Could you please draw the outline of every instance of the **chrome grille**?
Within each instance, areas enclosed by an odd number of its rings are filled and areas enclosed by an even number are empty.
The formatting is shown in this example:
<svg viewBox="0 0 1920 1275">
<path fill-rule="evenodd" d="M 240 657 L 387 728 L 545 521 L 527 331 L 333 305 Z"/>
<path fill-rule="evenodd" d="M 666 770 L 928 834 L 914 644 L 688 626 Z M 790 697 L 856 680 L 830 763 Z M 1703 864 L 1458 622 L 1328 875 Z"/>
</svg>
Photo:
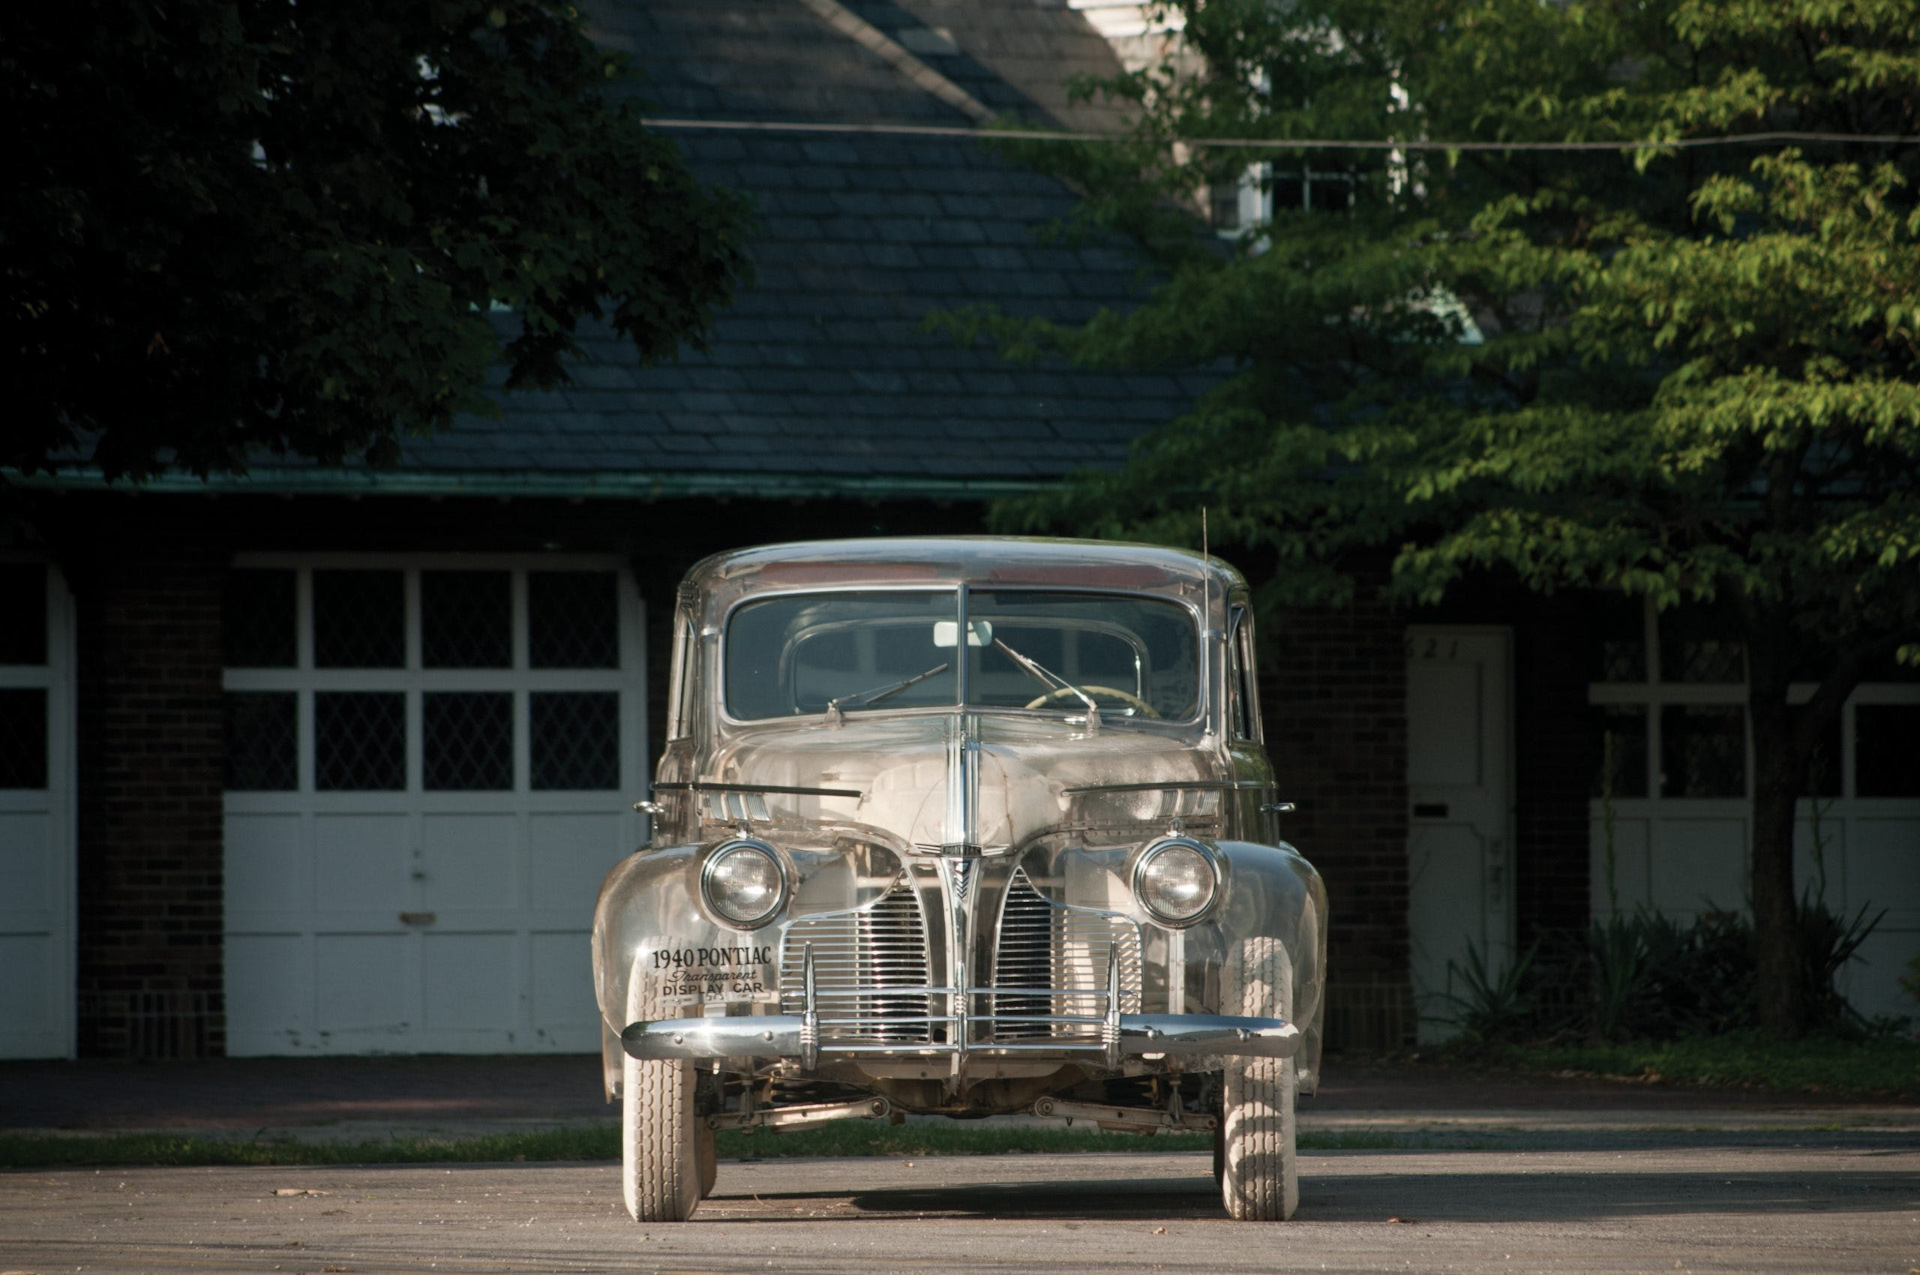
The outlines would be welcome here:
<svg viewBox="0 0 1920 1275">
<path fill-rule="evenodd" d="M 1080 1045 L 1099 1044 L 1107 1003 L 1109 961 L 1118 956 L 1122 1013 L 1140 1012 L 1143 946 L 1138 926 L 1125 916 L 1091 909 L 1053 905 L 1037 892 L 1022 869 L 1017 871 L 1002 908 L 989 1013 L 994 1041 L 1045 1041 Z"/>
<path fill-rule="evenodd" d="M 805 1010 L 803 959 L 809 944 L 812 948 L 821 1045 L 846 1045 L 920 1044 L 930 1040 L 931 1010 L 927 928 L 917 898 L 904 879 L 874 905 L 857 911 L 807 917 L 791 924 L 783 941 L 780 994 L 782 1013 L 799 1014 Z"/>
</svg>

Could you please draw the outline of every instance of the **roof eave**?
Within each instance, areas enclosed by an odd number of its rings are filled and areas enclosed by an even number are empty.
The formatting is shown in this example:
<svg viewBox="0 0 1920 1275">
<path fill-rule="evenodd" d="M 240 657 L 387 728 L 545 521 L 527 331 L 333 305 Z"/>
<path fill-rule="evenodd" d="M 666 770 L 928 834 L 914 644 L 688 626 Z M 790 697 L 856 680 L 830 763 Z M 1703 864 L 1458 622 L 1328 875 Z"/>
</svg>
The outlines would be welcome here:
<svg viewBox="0 0 1920 1275">
<path fill-rule="evenodd" d="M 164 494 L 222 494 L 471 497 L 484 498 L 658 500 L 686 498 L 920 500 L 988 500 L 1043 490 L 1057 480 L 1034 478 L 827 474 L 776 474 L 760 472 L 583 472 L 358 470 L 310 467 L 256 468 L 244 474 L 215 473 L 205 478 L 173 470 L 136 483 L 125 479 L 109 483 L 97 467 L 30 474 L 0 470 L 5 482 L 22 488 L 67 491 L 112 491 Z"/>
</svg>

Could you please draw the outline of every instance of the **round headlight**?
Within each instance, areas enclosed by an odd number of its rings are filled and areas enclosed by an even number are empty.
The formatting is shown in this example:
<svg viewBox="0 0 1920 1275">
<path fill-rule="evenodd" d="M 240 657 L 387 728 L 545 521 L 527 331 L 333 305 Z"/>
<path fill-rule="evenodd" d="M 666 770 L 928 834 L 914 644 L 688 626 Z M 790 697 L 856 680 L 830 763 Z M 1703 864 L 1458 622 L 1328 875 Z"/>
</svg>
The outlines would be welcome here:
<svg viewBox="0 0 1920 1275">
<path fill-rule="evenodd" d="M 1219 886 L 1219 871 L 1213 855 L 1202 843 L 1186 838 L 1168 838 L 1148 848 L 1141 856 L 1134 871 L 1133 888 L 1140 905 L 1157 921 L 1174 926 L 1190 924 L 1205 914 L 1214 902 Z"/>
<path fill-rule="evenodd" d="M 707 858 L 702 872 L 702 893 L 707 906 L 720 920 L 743 929 L 753 929 L 771 920 L 785 902 L 786 884 L 782 863 L 772 848 L 756 840 L 736 840 L 718 846 Z"/>
</svg>

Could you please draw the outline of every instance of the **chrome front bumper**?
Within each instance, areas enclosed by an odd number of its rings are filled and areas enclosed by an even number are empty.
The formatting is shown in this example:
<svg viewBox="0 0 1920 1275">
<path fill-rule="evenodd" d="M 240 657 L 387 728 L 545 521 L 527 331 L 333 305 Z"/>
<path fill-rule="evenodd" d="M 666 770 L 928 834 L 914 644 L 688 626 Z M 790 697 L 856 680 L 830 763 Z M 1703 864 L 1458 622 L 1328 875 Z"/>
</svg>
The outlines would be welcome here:
<svg viewBox="0 0 1920 1275">
<path fill-rule="evenodd" d="M 627 1026 L 621 1034 L 623 1049 L 633 1058 L 647 1060 L 741 1058 L 764 1059 L 798 1059 L 804 1070 L 812 1071 L 822 1054 L 921 1058 L 961 1055 L 986 1057 L 1024 1055 L 1103 1057 L 1108 1066 L 1118 1067 L 1124 1059 L 1169 1056 L 1249 1056 L 1291 1058 L 1299 1047 L 1302 1035 L 1293 1023 L 1278 1019 L 1217 1015 L 1111 1014 L 1099 1045 L 1026 1039 L 997 1045 L 993 1040 L 907 1044 L 820 1044 L 817 1029 L 804 1014 L 641 1021 Z"/>
</svg>

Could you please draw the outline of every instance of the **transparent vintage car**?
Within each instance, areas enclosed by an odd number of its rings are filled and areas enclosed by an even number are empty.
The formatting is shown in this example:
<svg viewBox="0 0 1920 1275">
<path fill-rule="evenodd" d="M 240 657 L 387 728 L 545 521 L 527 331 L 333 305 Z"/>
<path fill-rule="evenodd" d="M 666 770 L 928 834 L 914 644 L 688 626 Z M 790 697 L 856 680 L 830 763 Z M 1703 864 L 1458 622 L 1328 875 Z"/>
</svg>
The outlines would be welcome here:
<svg viewBox="0 0 1920 1275">
<path fill-rule="evenodd" d="M 1096 542 L 927 538 L 783 544 L 711 557 L 694 567 L 678 593 L 667 736 L 650 803 L 654 839 L 609 873 L 598 897 L 592 941 L 608 1094 L 622 1099 L 624 1200 L 638 1221 L 685 1220 L 714 1188 L 716 1129 L 786 1129 L 843 1118 L 978 1117 L 1016 1113 L 1138 1132 L 1213 1131 L 1215 1174 L 1233 1218 L 1281 1221 L 1296 1208 L 1294 1098 L 1317 1084 L 1327 914 L 1323 884 L 1305 858 L 1275 835 L 1280 815 L 1256 703 L 1250 597 L 1242 577 L 1218 560 L 1164 548 Z"/>
</svg>

